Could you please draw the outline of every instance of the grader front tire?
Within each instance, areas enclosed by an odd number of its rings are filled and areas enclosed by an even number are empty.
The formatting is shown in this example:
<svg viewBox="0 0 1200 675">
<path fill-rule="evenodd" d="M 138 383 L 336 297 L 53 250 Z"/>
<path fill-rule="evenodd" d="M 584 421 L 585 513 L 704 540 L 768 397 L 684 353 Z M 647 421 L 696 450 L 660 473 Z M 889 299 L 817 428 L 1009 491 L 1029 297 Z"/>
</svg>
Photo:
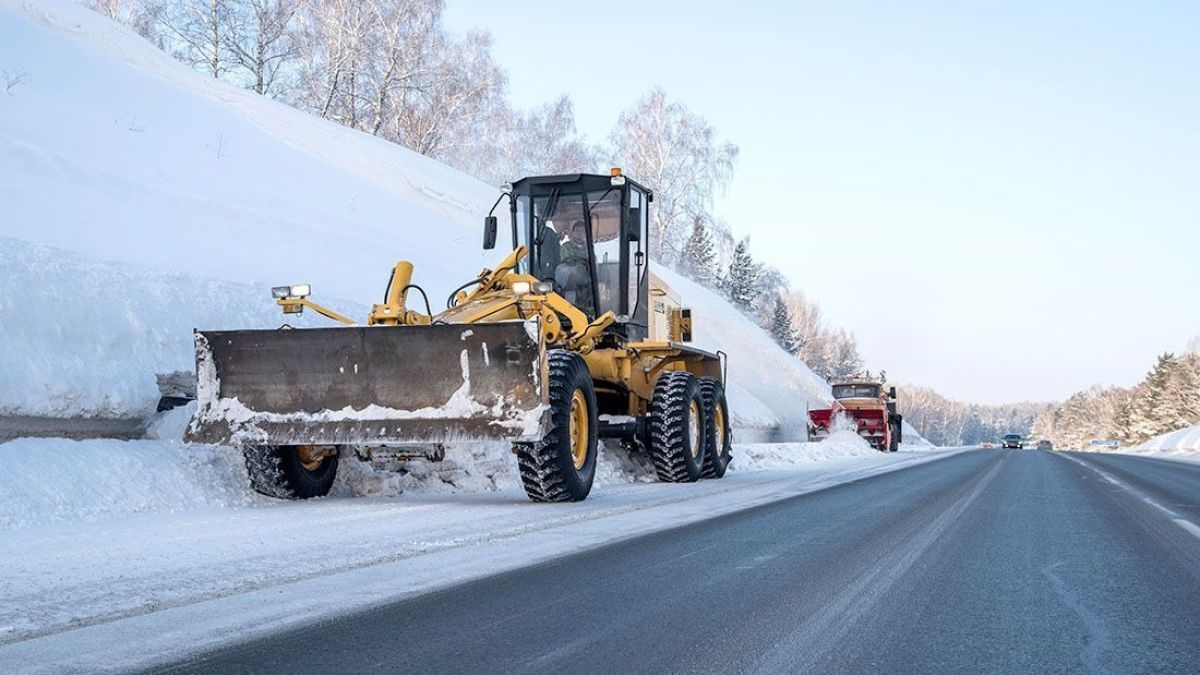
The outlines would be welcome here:
<svg viewBox="0 0 1200 675">
<path fill-rule="evenodd" d="M 312 446 L 280 446 L 258 445 L 243 448 L 244 459 L 252 489 L 267 496 L 285 499 L 306 499 L 328 495 L 335 479 L 339 458 L 335 451 L 331 455 Z"/>
<path fill-rule="evenodd" d="M 701 477 L 705 456 L 707 422 L 699 382 L 692 374 L 682 371 L 668 371 L 658 377 L 650 406 L 650 434 L 649 453 L 660 481 L 677 483 L 694 482 Z"/>
<path fill-rule="evenodd" d="M 594 478 L 598 448 L 597 405 L 592 378 L 582 358 L 573 352 L 553 349 L 548 355 L 550 422 L 546 435 L 537 443 L 516 445 L 516 451 L 522 483 L 529 498 L 536 502 L 563 502 L 582 501 L 589 494 Z"/>
</svg>

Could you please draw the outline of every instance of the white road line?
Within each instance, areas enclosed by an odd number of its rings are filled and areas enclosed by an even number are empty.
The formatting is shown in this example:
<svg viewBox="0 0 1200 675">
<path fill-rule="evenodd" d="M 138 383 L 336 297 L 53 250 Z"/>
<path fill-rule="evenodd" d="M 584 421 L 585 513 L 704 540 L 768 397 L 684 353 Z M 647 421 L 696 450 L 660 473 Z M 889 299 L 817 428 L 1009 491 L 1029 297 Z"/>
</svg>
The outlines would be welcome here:
<svg viewBox="0 0 1200 675">
<path fill-rule="evenodd" d="M 1141 491 L 1114 477 L 1107 472 L 1079 458 L 1064 453 L 1055 453 L 1059 456 L 1077 463 L 1095 472 L 1106 481 L 1124 490 L 1165 515 L 1174 523 L 1192 535 L 1200 539 L 1200 527 Z"/>
<path fill-rule="evenodd" d="M 1181 518 L 1172 519 L 1178 525 L 1198 538 L 1200 538 L 1200 526 L 1199 526 L 1192 522 Z"/>
</svg>

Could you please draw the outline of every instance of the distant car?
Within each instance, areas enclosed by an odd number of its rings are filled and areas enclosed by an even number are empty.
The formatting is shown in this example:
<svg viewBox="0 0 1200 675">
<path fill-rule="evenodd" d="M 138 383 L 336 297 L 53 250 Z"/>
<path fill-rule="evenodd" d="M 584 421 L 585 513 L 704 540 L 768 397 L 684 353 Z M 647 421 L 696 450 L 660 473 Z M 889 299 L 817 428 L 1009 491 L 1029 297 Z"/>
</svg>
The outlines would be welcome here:
<svg viewBox="0 0 1200 675">
<path fill-rule="evenodd" d="M 986 449 L 990 449 L 994 447 L 994 444 L 991 442 L 982 442 L 980 446 L 981 448 Z"/>
<path fill-rule="evenodd" d="M 1053 450 L 1053 443 L 1049 440 L 1040 440 L 1036 446 L 1038 450 Z"/>
<path fill-rule="evenodd" d="M 1002 439 L 1002 447 L 1006 449 L 1012 448 L 1019 449 L 1023 449 L 1023 441 L 1021 435 L 1017 434 L 1005 434 Z"/>
</svg>

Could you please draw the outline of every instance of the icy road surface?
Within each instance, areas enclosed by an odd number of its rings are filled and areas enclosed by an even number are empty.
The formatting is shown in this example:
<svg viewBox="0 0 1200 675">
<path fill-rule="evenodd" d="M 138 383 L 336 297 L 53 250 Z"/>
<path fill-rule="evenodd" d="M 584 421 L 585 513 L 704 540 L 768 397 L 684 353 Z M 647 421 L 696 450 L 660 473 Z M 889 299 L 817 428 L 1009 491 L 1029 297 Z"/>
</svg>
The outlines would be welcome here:
<svg viewBox="0 0 1200 675">
<path fill-rule="evenodd" d="M 528 502 L 521 490 L 498 479 L 499 491 L 432 494 L 411 491 L 388 497 L 335 497 L 305 502 L 283 502 L 248 496 L 234 466 L 218 453 L 159 442 L 20 440 L 0 445 L 15 467 L 30 469 L 0 491 L 0 515 L 9 514 L 9 527 L 0 532 L 0 673 L 122 670 L 185 658 L 195 652 L 337 616 L 656 531 L 722 515 L 846 482 L 946 457 L 952 452 L 877 453 L 855 437 L 852 442 L 736 447 L 739 463 L 769 468 L 731 471 L 724 479 L 682 485 L 630 482 L 628 477 L 608 475 L 584 503 L 540 505 Z M 462 465 L 475 471 L 489 462 Z M 48 481 L 55 470 L 64 477 Z"/>
<path fill-rule="evenodd" d="M 1200 466 L 1134 457 L 988 450 L 969 452 L 609 546 L 238 646 L 179 664 L 179 672 L 439 672 L 816 673 L 911 672 L 1195 673 L 1200 653 Z"/>
</svg>

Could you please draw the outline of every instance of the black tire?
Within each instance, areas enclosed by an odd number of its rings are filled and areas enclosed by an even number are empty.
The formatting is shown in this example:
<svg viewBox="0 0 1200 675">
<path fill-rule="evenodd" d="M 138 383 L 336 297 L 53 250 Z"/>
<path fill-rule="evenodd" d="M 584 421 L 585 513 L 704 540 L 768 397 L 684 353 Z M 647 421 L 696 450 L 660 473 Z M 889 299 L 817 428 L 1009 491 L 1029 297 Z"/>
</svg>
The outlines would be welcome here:
<svg viewBox="0 0 1200 675">
<path fill-rule="evenodd" d="M 899 444 L 899 425 L 892 425 L 889 441 L 888 452 L 897 452 Z"/>
<path fill-rule="evenodd" d="M 692 374 L 682 371 L 668 371 L 658 377 L 650 406 L 650 432 L 649 453 L 660 481 L 681 483 L 697 481 L 701 477 L 705 452 L 707 424 L 704 413 L 704 402 L 701 395 L 699 382 Z"/>
<path fill-rule="evenodd" d="M 297 446 L 247 446 L 242 449 L 252 489 L 264 495 L 285 499 L 305 499 L 324 496 L 328 494 L 335 480 L 339 457 L 336 453 L 321 459 L 319 465 L 312 469 L 306 468 L 302 462 Z"/>
<path fill-rule="evenodd" d="M 702 477 L 707 478 L 720 478 L 724 476 L 732 458 L 732 435 L 728 407 L 723 386 L 720 381 L 713 378 L 700 378 L 699 383 L 707 424 L 704 462 L 702 468 Z M 723 420 L 721 427 L 718 431 L 718 420 Z"/>
<path fill-rule="evenodd" d="M 583 359 L 575 353 L 565 350 L 551 350 L 548 354 L 550 420 L 546 435 L 537 443 L 515 445 L 522 484 L 529 498 L 535 502 L 568 502 L 581 501 L 587 497 L 593 484 L 598 451 L 598 424 L 597 405 L 592 378 Z M 578 393 L 586 408 L 587 431 L 585 455 L 581 466 L 577 466 L 575 457 L 572 453 L 571 434 L 572 403 Z"/>
</svg>

